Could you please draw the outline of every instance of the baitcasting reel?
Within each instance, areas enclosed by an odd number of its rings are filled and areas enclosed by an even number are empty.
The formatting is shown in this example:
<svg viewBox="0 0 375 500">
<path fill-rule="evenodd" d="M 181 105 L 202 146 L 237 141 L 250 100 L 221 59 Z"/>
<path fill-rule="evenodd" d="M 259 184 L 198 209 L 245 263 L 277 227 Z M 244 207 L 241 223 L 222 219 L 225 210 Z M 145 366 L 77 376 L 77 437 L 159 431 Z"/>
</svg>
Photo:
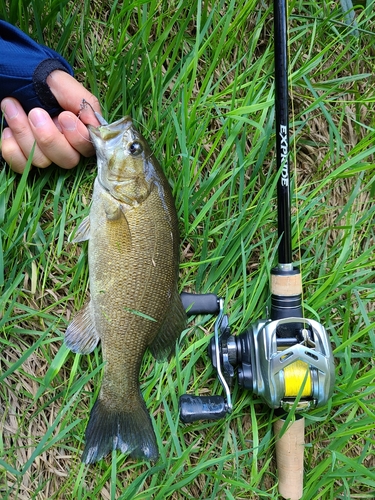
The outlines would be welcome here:
<svg viewBox="0 0 375 500">
<path fill-rule="evenodd" d="M 231 335 L 227 316 L 224 312 L 224 300 L 210 294 L 208 309 L 198 303 L 206 296 L 198 295 L 182 294 L 183 303 L 188 308 L 188 304 L 195 303 L 188 314 L 207 313 L 218 313 L 213 337 L 210 342 L 208 352 L 226 396 L 197 396 L 185 394 L 180 397 L 180 419 L 186 423 L 204 419 L 220 419 L 232 411 L 231 388 L 236 368 L 238 381 L 240 386 L 262 397 L 269 407 L 282 409 L 288 412 L 292 407 L 298 412 L 325 405 L 332 394 L 335 376 L 332 351 L 328 336 L 323 326 L 314 320 L 297 317 L 290 317 L 273 320 L 259 320 L 240 335 Z"/>
</svg>

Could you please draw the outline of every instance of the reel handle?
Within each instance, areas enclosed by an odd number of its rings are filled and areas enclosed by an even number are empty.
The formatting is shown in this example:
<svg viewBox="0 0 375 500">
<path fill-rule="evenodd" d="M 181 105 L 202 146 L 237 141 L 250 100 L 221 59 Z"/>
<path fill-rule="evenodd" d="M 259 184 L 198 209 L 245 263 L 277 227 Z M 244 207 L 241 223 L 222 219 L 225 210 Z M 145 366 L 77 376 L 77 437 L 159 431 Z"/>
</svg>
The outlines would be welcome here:
<svg viewBox="0 0 375 500">
<path fill-rule="evenodd" d="M 219 314 L 220 308 L 219 299 L 216 295 L 212 293 L 206 294 L 197 294 L 182 292 L 180 295 L 182 303 L 187 315 L 189 316 L 201 314 L 211 314 L 215 315 Z"/>
<path fill-rule="evenodd" d="M 303 472 L 304 450 L 304 428 L 305 424 L 303 416 L 290 424 L 286 431 L 280 437 L 280 432 L 286 420 L 280 419 L 274 423 L 274 434 L 276 438 L 275 448 L 279 482 L 278 489 L 281 496 L 285 499 L 296 500 L 301 500 L 303 493 Z"/>
<path fill-rule="evenodd" d="M 179 405 L 180 407 L 180 418 L 183 423 L 191 423 L 200 420 L 217 420 L 226 416 L 227 411 L 227 405 L 224 398 L 220 396 L 197 396 L 185 394 L 180 397 Z"/>
</svg>

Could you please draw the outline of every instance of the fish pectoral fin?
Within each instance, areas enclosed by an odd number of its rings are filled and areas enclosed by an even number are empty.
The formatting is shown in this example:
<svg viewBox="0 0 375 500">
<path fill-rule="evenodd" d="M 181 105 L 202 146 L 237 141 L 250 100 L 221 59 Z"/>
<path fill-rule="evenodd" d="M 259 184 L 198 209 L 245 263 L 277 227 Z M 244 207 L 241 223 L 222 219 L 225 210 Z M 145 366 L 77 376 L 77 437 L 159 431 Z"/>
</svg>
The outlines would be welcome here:
<svg viewBox="0 0 375 500">
<path fill-rule="evenodd" d="M 152 354 L 158 361 L 163 361 L 168 358 L 176 342 L 186 325 L 186 313 L 181 301 L 180 295 L 176 289 L 172 297 L 170 308 L 168 313 L 157 335 L 149 347 Z"/>
<path fill-rule="evenodd" d="M 100 339 L 92 319 L 90 307 L 90 302 L 88 302 L 78 314 L 74 318 L 67 328 L 64 341 L 66 346 L 75 353 L 87 354 L 93 351 L 97 345 Z"/>
<path fill-rule="evenodd" d="M 123 216 L 120 203 L 116 200 L 115 201 L 112 197 L 108 196 L 103 200 L 103 204 L 107 220 L 114 221 L 118 220 L 119 218 Z"/>
<path fill-rule="evenodd" d="M 89 240 L 90 234 L 90 220 L 89 216 L 88 216 L 83 219 L 83 220 L 77 229 L 75 233 L 75 235 L 73 239 L 71 239 L 71 234 L 68 239 L 68 240 L 73 243 L 77 243 Z"/>
</svg>

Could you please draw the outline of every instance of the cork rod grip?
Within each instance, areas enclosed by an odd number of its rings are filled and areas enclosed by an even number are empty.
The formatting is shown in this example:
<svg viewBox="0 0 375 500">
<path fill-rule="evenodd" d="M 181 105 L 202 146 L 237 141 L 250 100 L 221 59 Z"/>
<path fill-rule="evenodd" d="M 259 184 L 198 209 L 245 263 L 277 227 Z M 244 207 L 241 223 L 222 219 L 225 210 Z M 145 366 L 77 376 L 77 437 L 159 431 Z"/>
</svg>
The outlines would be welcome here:
<svg viewBox="0 0 375 500">
<path fill-rule="evenodd" d="M 301 273 L 291 275 L 287 274 L 284 275 L 280 274 L 271 274 L 271 281 L 270 285 L 272 294 L 280 296 L 291 296 L 298 295 L 302 293 L 302 282 Z"/>
<path fill-rule="evenodd" d="M 278 471 L 279 485 L 278 489 L 280 494 L 284 499 L 297 500 L 301 499 L 303 492 L 303 472 L 304 450 L 304 418 L 300 418 L 292 423 L 280 438 L 280 432 L 285 422 L 284 420 L 280 419 L 274 423 L 274 432 L 276 439 L 276 458 Z"/>
</svg>

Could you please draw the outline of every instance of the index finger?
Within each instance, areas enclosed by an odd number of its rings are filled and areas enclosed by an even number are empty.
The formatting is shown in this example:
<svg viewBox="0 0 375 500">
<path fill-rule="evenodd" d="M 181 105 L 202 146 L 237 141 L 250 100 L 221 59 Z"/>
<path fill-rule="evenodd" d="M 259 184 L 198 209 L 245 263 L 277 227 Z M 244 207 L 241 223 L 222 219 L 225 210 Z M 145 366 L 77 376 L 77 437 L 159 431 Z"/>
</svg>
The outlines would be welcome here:
<svg viewBox="0 0 375 500">
<path fill-rule="evenodd" d="M 52 93 L 55 97 L 59 104 L 64 110 L 73 112 L 75 115 L 79 115 L 81 121 L 86 124 L 90 124 L 97 127 L 99 123 L 93 112 L 82 110 L 82 104 L 83 100 L 88 102 L 96 112 L 101 113 L 100 105 L 98 99 L 73 77 L 64 71 L 59 70 L 55 70 L 47 77 L 47 83 Z"/>
</svg>

